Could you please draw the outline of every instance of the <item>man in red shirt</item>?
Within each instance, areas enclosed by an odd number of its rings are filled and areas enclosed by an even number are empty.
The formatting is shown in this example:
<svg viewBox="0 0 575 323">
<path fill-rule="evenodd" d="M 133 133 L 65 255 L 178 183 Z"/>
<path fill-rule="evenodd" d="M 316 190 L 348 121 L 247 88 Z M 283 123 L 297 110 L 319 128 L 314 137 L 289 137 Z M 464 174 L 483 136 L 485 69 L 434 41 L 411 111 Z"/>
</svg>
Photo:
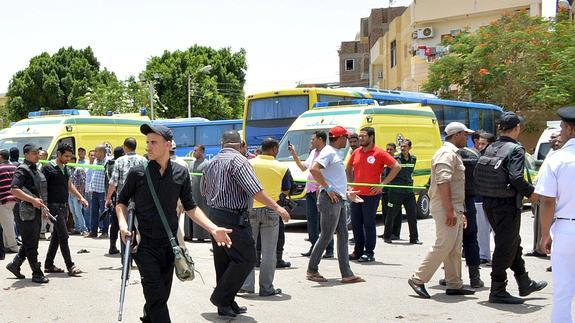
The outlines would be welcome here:
<svg viewBox="0 0 575 323">
<path fill-rule="evenodd" d="M 381 184 L 385 185 L 394 179 L 401 169 L 400 165 L 393 157 L 380 147 L 375 146 L 375 130 L 371 127 L 363 127 L 359 133 L 359 142 L 361 147 L 356 149 L 352 154 L 346 168 L 347 177 L 350 182 L 353 173 L 353 182 L 358 183 Z M 376 243 L 376 228 L 375 219 L 383 187 L 355 186 L 353 191 L 358 191 L 359 197 L 363 199 L 364 203 L 351 203 L 351 219 L 355 243 L 355 247 L 353 253 L 349 255 L 350 260 L 357 260 L 360 262 L 370 262 L 375 260 L 374 255 L 374 250 Z M 391 169 L 389 173 L 382 181 L 381 178 L 385 165 Z"/>
</svg>

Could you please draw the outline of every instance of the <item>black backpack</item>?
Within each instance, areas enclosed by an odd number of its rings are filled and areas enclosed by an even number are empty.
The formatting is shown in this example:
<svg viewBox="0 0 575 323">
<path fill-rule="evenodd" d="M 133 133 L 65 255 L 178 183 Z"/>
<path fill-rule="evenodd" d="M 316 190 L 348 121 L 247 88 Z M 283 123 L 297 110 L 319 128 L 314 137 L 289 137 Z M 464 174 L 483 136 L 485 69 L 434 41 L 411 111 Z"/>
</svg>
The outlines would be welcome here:
<svg viewBox="0 0 575 323">
<path fill-rule="evenodd" d="M 479 196 L 505 198 L 515 197 L 517 192 L 513 186 L 509 183 L 509 176 L 506 164 L 506 160 L 513 150 L 520 145 L 510 142 L 505 142 L 501 144 L 495 143 L 491 145 L 486 149 L 484 154 L 478 160 L 475 168 L 474 175 L 475 193 Z"/>
</svg>

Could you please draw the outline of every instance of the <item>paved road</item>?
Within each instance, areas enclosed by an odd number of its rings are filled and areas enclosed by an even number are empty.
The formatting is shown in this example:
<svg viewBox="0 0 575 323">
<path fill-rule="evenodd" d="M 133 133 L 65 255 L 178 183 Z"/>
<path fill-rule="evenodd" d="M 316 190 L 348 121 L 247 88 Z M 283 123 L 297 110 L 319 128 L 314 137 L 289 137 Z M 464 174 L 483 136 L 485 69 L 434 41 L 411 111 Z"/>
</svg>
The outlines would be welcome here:
<svg viewBox="0 0 575 323">
<path fill-rule="evenodd" d="M 406 281 L 422 260 L 434 239 L 434 224 L 432 219 L 419 221 L 421 246 L 409 245 L 407 240 L 408 228 L 405 222 L 402 229 L 403 241 L 389 245 L 378 239 L 375 262 L 367 264 L 352 263 L 352 270 L 366 279 L 367 283 L 348 285 L 341 284 L 336 260 L 323 260 L 319 270 L 330 282 L 323 284 L 314 283 L 304 279 L 308 259 L 300 256 L 300 252 L 307 250 L 305 224 L 297 223 L 288 226 L 286 253 L 286 260 L 291 261 L 294 268 L 276 271 L 275 284 L 285 292 L 280 296 L 263 298 L 252 296 L 237 299 L 239 303 L 248 307 L 248 314 L 237 317 L 234 322 L 492 322 L 546 322 L 550 319 L 552 285 L 528 298 L 524 305 L 494 305 L 487 303 L 489 289 L 484 287 L 471 297 L 445 296 L 443 287 L 436 284 L 444 272 L 439 271 L 427 286 L 432 298 L 428 300 L 416 298 Z M 0 322 L 116 322 L 121 270 L 119 257 L 106 256 L 108 241 L 72 236 L 70 241 L 74 262 L 87 273 L 78 278 L 71 278 L 64 274 L 49 274 L 50 283 L 45 285 L 32 284 L 29 279 L 17 281 L 3 268 L 8 260 L 0 261 Z M 183 283 L 175 279 L 169 304 L 173 322 L 185 322 L 220 321 L 208 299 L 214 285 L 215 278 L 209 244 L 189 243 L 189 247 L 206 284 L 199 279 Z M 138 275 L 136 270 L 132 276 L 124 312 L 125 322 L 137 322 L 144 302 Z M 549 260 L 526 257 L 527 268 L 533 278 L 551 281 L 551 273 L 544 272 Z M 523 247 L 528 251 L 532 242 L 531 231 L 532 219 L 529 211 L 523 214 Z M 44 260 L 48 242 L 43 240 L 40 245 L 40 259 Z M 517 296 L 517 288 L 510 272 L 509 291 Z M 481 269 L 482 278 L 489 284 L 489 266 Z M 28 279 L 31 274 L 28 265 L 22 270 Z M 59 253 L 56 264 L 62 268 L 63 261 Z M 89 250 L 88 254 L 75 254 L 82 248 Z M 383 233 L 383 227 L 378 225 L 378 234 Z M 468 283 L 464 267 L 464 282 Z"/>
</svg>

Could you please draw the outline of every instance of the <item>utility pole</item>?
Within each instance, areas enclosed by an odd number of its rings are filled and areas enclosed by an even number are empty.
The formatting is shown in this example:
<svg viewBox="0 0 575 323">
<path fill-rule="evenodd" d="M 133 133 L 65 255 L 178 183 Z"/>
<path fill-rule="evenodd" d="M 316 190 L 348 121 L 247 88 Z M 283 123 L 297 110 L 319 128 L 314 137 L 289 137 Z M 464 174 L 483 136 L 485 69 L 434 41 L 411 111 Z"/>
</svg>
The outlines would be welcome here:
<svg viewBox="0 0 575 323">
<path fill-rule="evenodd" d="M 188 74 L 187 80 L 188 94 L 188 103 L 187 107 L 188 113 L 188 118 L 191 118 L 191 96 L 190 89 L 191 75 Z"/>
</svg>

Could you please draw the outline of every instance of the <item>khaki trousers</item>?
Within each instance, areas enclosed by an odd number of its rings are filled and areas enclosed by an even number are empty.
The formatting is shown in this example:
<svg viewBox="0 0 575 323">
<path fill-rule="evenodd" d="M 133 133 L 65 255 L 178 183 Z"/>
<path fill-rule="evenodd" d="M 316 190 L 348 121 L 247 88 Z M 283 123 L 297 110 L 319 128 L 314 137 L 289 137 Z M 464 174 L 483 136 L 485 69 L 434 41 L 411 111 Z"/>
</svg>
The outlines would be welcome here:
<svg viewBox="0 0 575 323">
<path fill-rule="evenodd" d="M 16 202 L 9 202 L 0 206 L 0 224 L 3 229 L 3 237 L 0 237 L 3 239 L 4 247 L 14 252 L 18 252 L 18 247 L 15 234 L 14 225 L 14 218 L 13 209 Z"/>
<path fill-rule="evenodd" d="M 416 283 L 421 284 L 429 282 L 441 264 L 444 263 L 445 277 L 448 289 L 458 289 L 462 288 L 463 284 L 461 277 L 461 268 L 462 264 L 461 260 L 462 250 L 463 222 L 463 214 L 457 212 L 457 224 L 452 227 L 448 227 L 445 223 L 445 211 L 439 209 L 436 213 L 432 208 L 432 215 L 434 219 L 436 227 L 436 240 L 434 245 L 423 261 L 413 277 Z"/>
</svg>

